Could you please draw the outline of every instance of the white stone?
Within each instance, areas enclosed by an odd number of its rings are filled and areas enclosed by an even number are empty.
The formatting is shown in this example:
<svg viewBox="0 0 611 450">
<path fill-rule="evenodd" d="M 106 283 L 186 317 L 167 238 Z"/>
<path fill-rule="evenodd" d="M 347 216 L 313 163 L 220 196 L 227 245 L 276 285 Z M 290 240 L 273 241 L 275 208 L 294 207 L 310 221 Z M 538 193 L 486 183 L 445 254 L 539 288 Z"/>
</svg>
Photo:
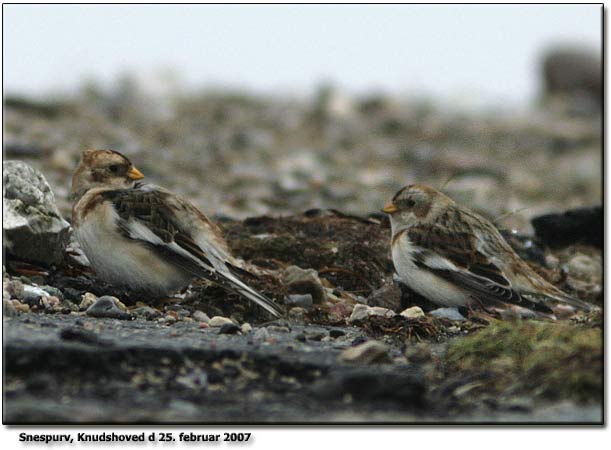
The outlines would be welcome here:
<svg viewBox="0 0 611 450">
<path fill-rule="evenodd" d="M 411 319 L 418 318 L 426 316 L 425 315 L 423 311 L 420 307 L 416 306 L 414 306 L 404 310 L 399 314 L 402 316 Z"/>
<path fill-rule="evenodd" d="M 232 324 L 233 322 L 232 320 L 226 317 L 220 316 L 215 316 L 209 320 L 208 325 L 211 327 L 221 327 L 226 324 Z"/>
</svg>

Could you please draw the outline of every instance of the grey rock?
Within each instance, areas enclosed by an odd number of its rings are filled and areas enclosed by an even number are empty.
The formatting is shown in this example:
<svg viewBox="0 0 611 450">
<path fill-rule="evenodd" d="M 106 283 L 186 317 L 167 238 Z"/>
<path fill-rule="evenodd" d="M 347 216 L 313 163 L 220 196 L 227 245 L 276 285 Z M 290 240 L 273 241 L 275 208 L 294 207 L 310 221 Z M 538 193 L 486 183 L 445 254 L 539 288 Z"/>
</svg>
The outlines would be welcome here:
<svg viewBox="0 0 611 450">
<path fill-rule="evenodd" d="M 439 308 L 429 312 L 429 314 L 437 318 L 442 318 L 454 321 L 466 321 L 465 317 L 455 308 Z"/>
<path fill-rule="evenodd" d="M 7 317 L 11 317 L 16 315 L 17 311 L 15 307 L 11 301 L 7 299 L 3 299 L 3 315 Z"/>
<path fill-rule="evenodd" d="M 93 304 L 87 309 L 86 314 L 92 317 L 101 318 L 115 318 L 124 320 L 131 319 L 131 315 L 124 312 L 121 307 L 119 302 L 114 297 L 108 296 L 102 296 Z"/>
<path fill-rule="evenodd" d="M 286 286 L 289 293 L 294 294 L 311 294 L 314 303 L 321 303 L 325 297 L 325 293 L 320 279 L 316 270 L 312 269 L 303 269 L 297 266 L 290 266 L 285 269 L 282 275 L 282 279 Z"/>
<path fill-rule="evenodd" d="M 394 283 L 389 283 L 374 291 L 370 295 L 367 299 L 367 304 L 370 306 L 375 306 L 382 307 L 397 311 L 401 309 L 401 297 L 402 295 L 400 287 Z"/>
<path fill-rule="evenodd" d="M 210 323 L 210 319 L 207 314 L 206 315 L 203 311 L 197 310 L 193 312 L 192 317 L 195 321 L 206 323 Z"/>
<path fill-rule="evenodd" d="M 39 304 L 41 299 L 44 297 L 49 297 L 48 293 L 42 289 L 36 286 L 29 285 L 25 284 L 27 285 L 23 285 L 23 293 L 20 299 L 27 304 L 32 305 Z"/>
<path fill-rule="evenodd" d="M 69 223 L 62 218 L 56 205 L 54 196 L 48 183 L 40 172 L 23 162 L 19 161 L 5 161 L 3 165 L 3 182 L 4 186 L 3 207 L 3 250 L 19 258 L 47 265 L 58 264 L 63 258 L 64 250 L 69 240 Z"/>
<path fill-rule="evenodd" d="M 287 305 L 304 308 L 308 308 L 312 307 L 313 303 L 313 298 L 311 294 L 291 294 L 285 298 L 285 302 Z"/>
</svg>

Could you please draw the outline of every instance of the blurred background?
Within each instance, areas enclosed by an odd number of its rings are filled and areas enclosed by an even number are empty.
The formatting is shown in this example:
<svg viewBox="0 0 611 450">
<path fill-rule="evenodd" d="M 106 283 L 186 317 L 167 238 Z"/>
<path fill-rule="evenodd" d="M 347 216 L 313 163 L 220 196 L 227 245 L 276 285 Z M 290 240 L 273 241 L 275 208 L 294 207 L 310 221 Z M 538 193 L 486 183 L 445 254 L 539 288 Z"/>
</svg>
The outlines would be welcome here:
<svg viewBox="0 0 611 450">
<path fill-rule="evenodd" d="M 3 5 L 4 159 L 22 159 L 43 171 L 54 191 L 62 214 L 70 216 L 70 177 L 82 149 L 111 148 L 127 154 L 150 181 L 183 194 L 209 215 L 237 217 L 298 213 L 311 208 L 332 208 L 363 215 L 377 210 L 403 185 L 414 182 L 429 183 L 507 227 L 528 231 L 530 218 L 541 213 L 602 203 L 602 106 L 601 47 L 602 7 L 598 5 L 376 6 L 272 5 L 240 6 Z"/>
</svg>

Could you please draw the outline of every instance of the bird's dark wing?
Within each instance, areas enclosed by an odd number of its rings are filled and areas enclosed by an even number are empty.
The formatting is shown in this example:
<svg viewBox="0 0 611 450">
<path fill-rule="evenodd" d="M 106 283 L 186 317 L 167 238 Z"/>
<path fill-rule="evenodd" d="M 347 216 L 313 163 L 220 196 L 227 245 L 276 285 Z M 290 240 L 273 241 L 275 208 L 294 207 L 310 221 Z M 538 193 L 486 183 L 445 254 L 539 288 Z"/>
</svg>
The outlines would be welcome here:
<svg viewBox="0 0 611 450">
<path fill-rule="evenodd" d="M 510 303 L 542 312 L 551 313 L 550 309 L 541 303 L 524 298 L 512 288 L 512 284 L 505 276 L 502 270 L 477 248 L 474 234 L 467 230 L 450 230 L 446 227 L 434 225 L 425 227 L 411 227 L 407 232 L 407 237 L 415 249 L 414 260 L 417 265 L 454 284 L 466 290 L 479 302 L 485 306 L 503 303 Z"/>
<path fill-rule="evenodd" d="M 132 189 L 111 191 L 103 193 L 104 197 L 111 202 L 118 216 L 117 225 L 122 234 L 129 239 L 141 242 L 164 260 L 188 273 L 211 281 L 228 290 L 242 295 L 258 304 L 274 315 L 281 315 L 280 310 L 273 302 L 244 283 L 238 276 L 244 270 L 236 267 L 228 260 L 226 250 L 215 245 L 220 242 L 218 238 L 207 240 L 203 246 L 197 243 L 192 230 L 198 227 L 213 234 L 213 227 L 205 216 L 194 207 L 178 199 L 168 192 L 158 189 L 136 187 Z M 190 222 L 198 222 L 186 224 L 177 217 L 181 210 L 188 209 Z"/>
</svg>

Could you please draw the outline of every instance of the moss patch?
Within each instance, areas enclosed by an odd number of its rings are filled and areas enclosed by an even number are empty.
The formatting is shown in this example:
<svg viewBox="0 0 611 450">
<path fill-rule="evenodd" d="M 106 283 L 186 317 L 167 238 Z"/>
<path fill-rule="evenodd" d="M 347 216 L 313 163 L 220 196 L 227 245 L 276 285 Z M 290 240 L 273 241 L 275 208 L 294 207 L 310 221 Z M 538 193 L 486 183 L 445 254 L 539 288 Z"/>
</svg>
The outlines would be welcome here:
<svg viewBox="0 0 611 450">
<path fill-rule="evenodd" d="M 459 371 L 463 373 L 472 373 L 482 380 L 482 388 L 486 391 L 501 394 L 525 394 L 547 399 L 570 399 L 582 402 L 600 400 L 602 393 L 602 333 L 601 328 L 565 323 L 530 322 L 498 322 L 478 332 L 449 344 L 446 356 L 446 372 L 450 374 Z"/>
</svg>

